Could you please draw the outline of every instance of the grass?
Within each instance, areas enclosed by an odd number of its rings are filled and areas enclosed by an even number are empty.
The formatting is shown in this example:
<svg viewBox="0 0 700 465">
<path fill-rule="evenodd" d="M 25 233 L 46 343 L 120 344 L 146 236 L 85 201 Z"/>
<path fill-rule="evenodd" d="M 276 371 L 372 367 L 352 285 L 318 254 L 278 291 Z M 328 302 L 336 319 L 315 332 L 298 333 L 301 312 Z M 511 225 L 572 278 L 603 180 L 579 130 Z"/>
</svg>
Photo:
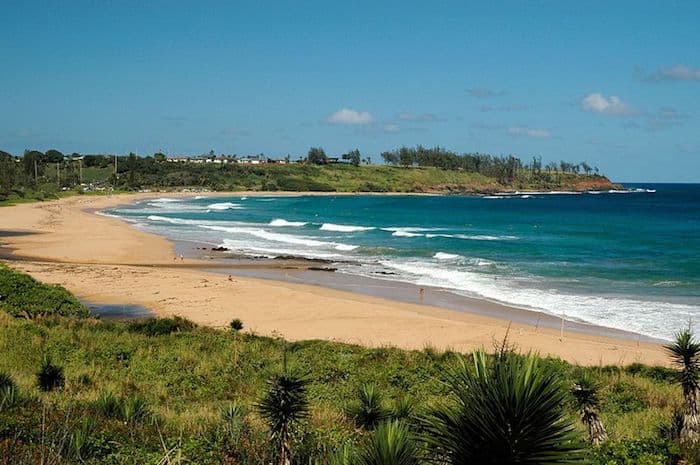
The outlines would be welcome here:
<svg viewBox="0 0 700 465">
<path fill-rule="evenodd" d="M 412 422 L 418 415 L 445 401 L 448 388 L 445 376 L 465 355 L 434 350 L 409 351 L 388 347 L 371 349 L 360 346 L 315 340 L 292 342 L 237 331 L 199 327 L 181 318 L 119 323 L 54 315 L 53 299 L 44 299 L 45 309 L 29 297 L 67 291 L 28 279 L 1 267 L 0 286 L 19 281 L 28 283 L 9 311 L 0 311 L 0 381 L 5 387 L 0 395 L 0 464 L 30 464 L 38 454 L 51 458 L 44 463 L 135 464 L 149 463 L 246 464 L 268 463 L 271 452 L 267 426 L 255 407 L 262 399 L 269 379 L 280 373 L 285 365 L 308 380 L 309 411 L 293 440 L 298 463 L 324 463 L 312 461 L 367 441 L 372 433 L 357 426 L 360 411 Z M 674 413 L 683 403 L 673 370 L 636 364 L 626 367 L 577 367 L 551 357 L 540 362 L 569 387 L 584 372 L 601 386 L 601 416 L 611 439 L 602 447 L 588 450 L 592 464 L 670 464 L 678 447 L 660 435 L 661 426 L 670 424 Z M 48 360 L 62 371 L 61 388 L 45 391 L 37 384 L 37 375 Z M 33 320 L 16 311 L 25 302 L 37 306 Z M 569 418 L 579 418 L 573 397 L 569 396 L 565 409 Z M 577 435 L 583 440 L 587 434 L 583 425 L 577 422 Z"/>
</svg>

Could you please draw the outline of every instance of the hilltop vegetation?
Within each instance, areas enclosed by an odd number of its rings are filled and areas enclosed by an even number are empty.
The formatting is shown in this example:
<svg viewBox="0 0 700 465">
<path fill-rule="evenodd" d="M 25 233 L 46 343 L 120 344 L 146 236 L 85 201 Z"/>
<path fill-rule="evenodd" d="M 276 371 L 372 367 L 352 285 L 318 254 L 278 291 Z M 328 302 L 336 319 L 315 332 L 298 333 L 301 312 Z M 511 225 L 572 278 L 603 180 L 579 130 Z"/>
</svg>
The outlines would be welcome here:
<svg viewBox="0 0 700 465">
<path fill-rule="evenodd" d="M 51 315 L 57 304 L 49 299 L 41 312 L 10 314 L 0 311 L 0 440 L 0 464 L 29 464 L 42 455 L 47 463 L 61 464 L 96 463 L 129 464 L 160 463 L 233 464 L 254 465 L 278 461 L 276 439 L 271 441 L 269 418 L 260 404 L 275 406 L 270 394 L 281 373 L 294 373 L 289 381 L 301 380 L 299 413 L 290 430 L 291 464 L 399 463 L 350 458 L 367 455 L 390 433 L 405 453 L 422 450 L 421 436 L 433 430 L 422 421 L 442 405 L 453 405 L 450 373 L 458 373 L 464 361 L 470 373 L 474 364 L 469 355 L 431 350 L 408 351 L 391 348 L 372 349 L 325 341 L 288 342 L 241 332 L 241 321 L 225 330 L 198 327 L 182 319 L 148 320 L 136 323 L 110 323 L 91 318 L 69 318 Z M 573 425 L 573 435 L 562 436 L 562 447 L 581 451 L 590 464 L 658 465 L 676 463 L 679 458 L 677 411 L 684 405 L 676 373 L 671 369 L 641 366 L 580 368 L 555 359 L 538 360 L 533 375 L 549 386 L 546 391 L 564 405 L 553 407 L 564 423 Z M 598 446 L 591 445 L 571 388 L 585 377 L 589 386 L 596 385 L 597 401 L 588 401 L 606 428 L 608 437 Z M 22 293 L 51 292 L 56 288 L 33 282 L 33 288 L 23 288 Z M 515 355 L 512 364 L 516 372 L 529 359 Z M 463 378 L 476 389 L 478 378 Z M 0 279 L 16 279 L 4 272 Z M 496 359 L 484 359 L 488 367 Z M 696 463 L 689 454 L 686 463 Z"/>
<path fill-rule="evenodd" d="M 372 165 L 355 150 L 337 159 L 330 159 L 321 148 L 312 148 L 306 158 L 296 162 L 255 158 L 262 164 L 240 163 L 237 158 L 210 155 L 178 162 L 169 161 L 163 154 L 145 157 L 130 156 L 78 155 L 66 156 L 56 150 L 46 152 L 30 151 L 17 158 L 0 151 L 0 202 L 21 201 L 25 199 L 45 199 L 83 191 L 199 188 L 223 191 L 253 190 L 258 191 L 390 192 L 481 193 L 508 190 L 570 190 L 609 189 L 614 187 L 607 179 L 585 163 L 573 164 L 563 162 L 542 167 L 541 161 L 535 157 L 528 165 L 513 157 L 498 157 L 480 154 L 457 154 L 440 148 L 426 149 L 419 147 L 412 149 L 405 148 L 381 154 L 387 165 Z"/>
</svg>

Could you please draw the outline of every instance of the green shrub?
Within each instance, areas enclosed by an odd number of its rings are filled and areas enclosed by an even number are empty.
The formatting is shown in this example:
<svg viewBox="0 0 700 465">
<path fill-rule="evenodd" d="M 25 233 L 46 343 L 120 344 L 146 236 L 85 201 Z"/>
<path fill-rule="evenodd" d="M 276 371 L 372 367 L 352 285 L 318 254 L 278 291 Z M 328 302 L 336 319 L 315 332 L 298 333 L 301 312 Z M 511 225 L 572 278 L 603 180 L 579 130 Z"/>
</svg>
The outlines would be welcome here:
<svg viewBox="0 0 700 465">
<path fill-rule="evenodd" d="M 144 334 L 150 336 L 157 336 L 166 335 L 177 332 L 184 332 L 189 331 L 195 328 L 196 324 L 184 318 L 177 316 L 172 317 L 162 318 L 151 318 L 130 322 L 128 326 L 129 331 Z"/>
<path fill-rule="evenodd" d="M 230 322 L 230 328 L 234 331 L 238 331 L 242 330 L 244 326 L 242 321 L 240 319 L 236 318 Z"/>
<path fill-rule="evenodd" d="M 630 440 L 613 442 L 609 441 L 602 444 L 599 448 L 595 448 L 591 450 L 591 463 L 603 465 L 666 465 L 676 463 L 677 457 L 677 453 L 673 444 L 667 441 L 658 439 L 644 439 L 642 440 Z"/>
<path fill-rule="evenodd" d="M 0 265 L 0 309 L 15 317 L 21 317 L 33 319 L 39 316 L 53 316 L 86 317 L 90 316 L 88 309 L 83 305 L 71 294 L 62 287 L 57 285 L 53 286 L 41 283 L 37 281 L 29 275 L 15 271 L 4 265 Z"/>
</svg>

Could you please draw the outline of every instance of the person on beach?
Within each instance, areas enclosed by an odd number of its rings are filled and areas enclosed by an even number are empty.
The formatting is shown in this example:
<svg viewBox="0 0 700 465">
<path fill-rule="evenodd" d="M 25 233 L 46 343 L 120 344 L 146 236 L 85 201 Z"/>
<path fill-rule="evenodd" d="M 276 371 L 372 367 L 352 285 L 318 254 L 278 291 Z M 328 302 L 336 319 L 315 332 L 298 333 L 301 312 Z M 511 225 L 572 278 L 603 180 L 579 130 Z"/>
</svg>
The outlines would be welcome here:
<svg viewBox="0 0 700 465">
<path fill-rule="evenodd" d="M 423 303 L 425 290 L 423 289 L 425 288 L 420 288 L 419 291 L 419 298 L 421 303 Z"/>
</svg>

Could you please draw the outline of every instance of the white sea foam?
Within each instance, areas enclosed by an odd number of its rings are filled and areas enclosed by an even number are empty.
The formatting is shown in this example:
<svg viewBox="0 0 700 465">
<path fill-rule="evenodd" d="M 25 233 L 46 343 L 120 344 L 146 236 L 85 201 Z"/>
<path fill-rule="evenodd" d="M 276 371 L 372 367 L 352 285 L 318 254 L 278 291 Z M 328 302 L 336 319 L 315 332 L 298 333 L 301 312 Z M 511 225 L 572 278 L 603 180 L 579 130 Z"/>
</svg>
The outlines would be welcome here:
<svg viewBox="0 0 700 465">
<path fill-rule="evenodd" d="M 205 196 L 199 195 L 194 197 L 195 200 L 199 200 L 209 198 L 209 196 Z"/>
<path fill-rule="evenodd" d="M 416 261 L 401 262 L 395 261 L 382 261 L 383 266 L 400 272 L 396 279 L 417 284 L 447 288 L 469 296 L 475 296 L 519 307 L 544 311 L 553 315 L 562 316 L 629 331 L 633 331 L 655 337 L 670 338 L 675 330 L 686 325 L 688 320 L 697 316 L 697 307 L 685 304 L 639 300 L 630 298 L 589 295 L 579 295 L 561 292 L 551 289 L 536 289 L 533 282 L 524 282 L 522 278 L 499 278 L 491 274 L 452 269 L 442 264 L 433 264 Z M 634 314 L 635 318 L 630 320 L 629 316 Z"/>
<path fill-rule="evenodd" d="M 221 210 L 237 209 L 241 209 L 245 208 L 240 205 L 240 204 L 228 202 L 224 202 L 220 203 L 213 203 L 207 206 L 206 208 L 210 210 Z"/>
<path fill-rule="evenodd" d="M 152 202 L 160 203 L 164 203 L 181 202 L 182 200 L 183 199 L 171 198 L 156 198 L 158 199 L 153 199 Z"/>
<path fill-rule="evenodd" d="M 433 258 L 434 258 L 438 260 L 453 260 L 461 258 L 461 255 L 441 252 L 438 252 L 434 254 Z"/>
<path fill-rule="evenodd" d="M 392 236 L 401 237 L 415 237 L 424 236 L 424 234 L 411 232 L 407 231 L 397 230 L 392 233 Z"/>
<path fill-rule="evenodd" d="M 362 226 L 342 225 L 330 223 L 324 223 L 319 229 L 324 231 L 345 232 L 358 232 L 372 230 L 377 228 L 374 227 Z"/>
<path fill-rule="evenodd" d="M 329 252 L 313 251 L 302 249 L 294 249 L 281 247 L 252 245 L 248 242 L 238 241 L 230 239 L 224 239 L 221 245 L 237 252 L 249 255 L 260 255 L 271 258 L 282 256 L 294 256 L 315 259 L 331 259 L 342 258 L 341 254 Z"/>
<path fill-rule="evenodd" d="M 490 241 L 504 241 L 517 240 L 518 238 L 517 236 L 507 235 L 496 235 L 498 236 L 490 235 L 474 235 L 456 234 L 451 236 L 459 239 L 471 240 Z"/>
<path fill-rule="evenodd" d="M 300 227 L 304 226 L 309 223 L 305 222 L 302 222 L 288 221 L 284 219 L 273 219 L 269 224 L 269 226 L 280 227 Z"/>
<path fill-rule="evenodd" d="M 339 244 L 335 246 L 335 249 L 341 251 L 350 251 L 354 250 L 358 248 L 358 246 L 351 245 L 345 244 Z"/>
<path fill-rule="evenodd" d="M 333 249 L 341 251 L 350 251 L 356 249 L 358 246 L 333 242 L 322 241 L 305 236 L 300 236 L 271 232 L 261 228 L 238 227 L 207 225 L 199 225 L 199 227 L 210 230 L 234 234 L 243 234 L 252 236 L 269 241 L 303 246 L 313 248 L 324 248 Z"/>
</svg>

